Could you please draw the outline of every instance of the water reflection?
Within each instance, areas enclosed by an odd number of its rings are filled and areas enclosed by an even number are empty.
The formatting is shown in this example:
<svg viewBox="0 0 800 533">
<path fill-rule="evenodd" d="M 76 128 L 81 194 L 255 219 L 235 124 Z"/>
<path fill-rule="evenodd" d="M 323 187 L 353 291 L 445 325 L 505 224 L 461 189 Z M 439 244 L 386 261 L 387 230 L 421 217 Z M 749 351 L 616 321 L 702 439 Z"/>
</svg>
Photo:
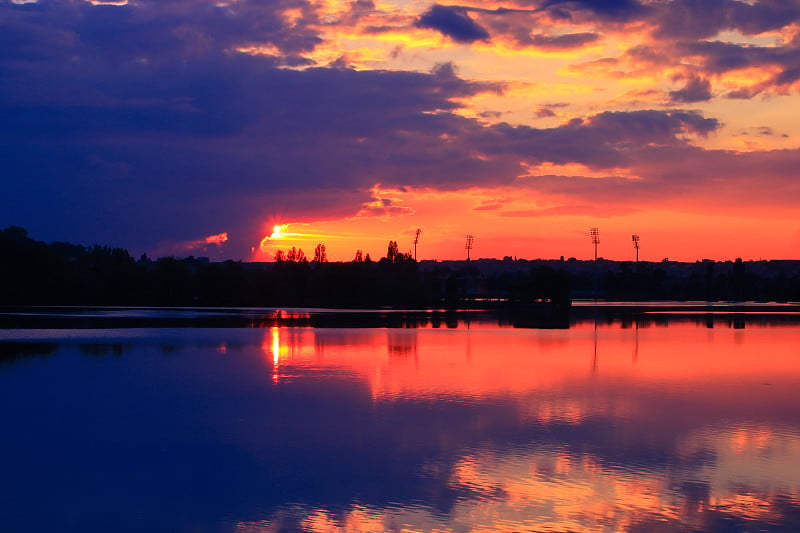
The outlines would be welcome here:
<svg viewBox="0 0 800 533">
<path fill-rule="evenodd" d="M 11 341 L 7 342 L 0 342 L 0 365 L 13 362 L 21 358 L 34 357 L 39 357 L 51 355 L 57 348 L 57 344 L 50 342 L 28 342 Z"/>
<path fill-rule="evenodd" d="M 478 414 L 469 420 L 471 432 L 452 424 L 437 431 L 440 442 L 452 443 L 439 451 L 445 458 L 424 463 L 419 472 L 445 482 L 452 502 L 444 511 L 423 506 L 351 507 L 344 509 L 301 507 L 280 510 L 281 517 L 236 525 L 238 531 L 272 531 L 292 523 L 302 531 L 392 531 L 402 526 L 416 530 L 545 531 L 550 530 L 589 531 L 684 530 L 723 531 L 747 529 L 782 530 L 800 525 L 800 419 L 786 403 L 800 375 L 800 332 L 793 328 L 767 330 L 706 332 L 687 323 L 671 328 L 640 328 L 637 321 L 630 327 L 597 327 L 593 322 L 566 332 L 473 331 L 430 337 L 414 330 L 374 330 L 351 332 L 312 330 L 316 350 L 303 356 L 298 352 L 288 364 L 347 369 L 369 383 L 373 398 L 394 403 L 415 402 L 425 398 L 464 404 L 472 397 L 516 413 L 516 422 L 507 418 L 510 413 Z"/>
<path fill-rule="evenodd" d="M 120 357 L 124 354 L 126 347 L 123 343 L 108 343 L 94 342 L 92 343 L 77 343 L 78 350 L 82 353 L 91 356 L 102 357 L 113 354 L 115 356 Z"/>
<path fill-rule="evenodd" d="M 74 530 L 87 531 L 468 531 L 788 531 L 800 529 L 800 419 L 796 392 L 800 383 L 800 327 L 787 322 L 706 327 L 705 318 L 662 322 L 659 317 L 624 322 L 586 321 L 567 329 L 515 329 L 472 322 L 469 328 L 319 328 L 96 330 L 61 332 L 53 330 L 3 331 L 0 352 L 41 354 L 20 364 L 0 366 L 0 401 L 13 408 L 0 413 L 0 423 L 10 437 L 0 440 L 0 468 L 6 482 L 0 488 L 0 521 L 14 531 Z"/>
</svg>

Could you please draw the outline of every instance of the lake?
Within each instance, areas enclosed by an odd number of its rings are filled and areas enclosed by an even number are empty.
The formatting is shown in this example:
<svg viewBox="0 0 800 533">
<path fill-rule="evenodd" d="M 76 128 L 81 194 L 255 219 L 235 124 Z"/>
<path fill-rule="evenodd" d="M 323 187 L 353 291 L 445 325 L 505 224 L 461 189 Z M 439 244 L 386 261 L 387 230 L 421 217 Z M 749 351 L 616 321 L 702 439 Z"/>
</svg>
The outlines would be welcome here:
<svg viewBox="0 0 800 533">
<path fill-rule="evenodd" d="M 800 318 L 792 312 L 686 310 L 571 320 L 566 328 L 528 329 L 478 313 L 382 316 L 388 327 L 363 327 L 364 321 L 313 323 L 314 310 L 259 311 L 245 310 L 62 309 L 6 312 L 0 319 L 0 476 L 0 530 L 12 532 L 531 532 L 548 531 L 667 532 L 800 531 Z"/>
</svg>

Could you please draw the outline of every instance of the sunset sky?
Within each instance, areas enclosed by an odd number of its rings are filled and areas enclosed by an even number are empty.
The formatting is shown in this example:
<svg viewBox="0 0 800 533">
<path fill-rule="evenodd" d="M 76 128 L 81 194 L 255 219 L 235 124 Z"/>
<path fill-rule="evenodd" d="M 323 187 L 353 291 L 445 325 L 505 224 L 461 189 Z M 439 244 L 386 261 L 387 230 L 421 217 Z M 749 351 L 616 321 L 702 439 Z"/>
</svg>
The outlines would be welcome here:
<svg viewBox="0 0 800 533">
<path fill-rule="evenodd" d="M 592 258 L 589 227 L 600 228 L 600 256 L 621 261 L 635 257 L 630 235 L 640 234 L 642 260 L 787 259 L 800 257 L 800 0 L 663 0 L 486 0 L 444 4 L 413 0 L 138 0 L 134 1 L 0 0 L 0 226 L 21 225 L 37 240 L 121 246 L 136 254 L 208 256 L 213 259 L 272 260 L 275 250 L 298 246 L 310 256 L 318 242 L 326 245 L 330 260 L 351 260 L 358 248 L 376 258 L 385 255 L 388 240 L 397 240 L 401 251 L 412 251 L 415 229 L 421 228 L 418 259 L 463 259 L 465 235 L 475 235 L 472 257 Z"/>
</svg>

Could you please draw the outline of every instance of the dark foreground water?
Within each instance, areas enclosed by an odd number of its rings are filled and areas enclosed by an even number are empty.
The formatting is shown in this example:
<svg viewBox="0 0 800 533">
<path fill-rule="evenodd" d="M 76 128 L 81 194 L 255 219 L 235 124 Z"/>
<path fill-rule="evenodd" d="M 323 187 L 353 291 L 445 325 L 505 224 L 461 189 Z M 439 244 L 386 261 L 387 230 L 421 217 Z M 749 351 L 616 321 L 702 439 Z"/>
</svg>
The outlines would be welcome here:
<svg viewBox="0 0 800 533">
<path fill-rule="evenodd" d="M 800 531 L 800 323 L 768 318 L 731 320 L 709 315 L 702 319 L 579 322 L 564 330 L 516 329 L 488 321 L 413 328 L 218 327 L 40 328 L 0 329 L 0 532 L 418 532 L 601 531 L 659 532 Z"/>
</svg>

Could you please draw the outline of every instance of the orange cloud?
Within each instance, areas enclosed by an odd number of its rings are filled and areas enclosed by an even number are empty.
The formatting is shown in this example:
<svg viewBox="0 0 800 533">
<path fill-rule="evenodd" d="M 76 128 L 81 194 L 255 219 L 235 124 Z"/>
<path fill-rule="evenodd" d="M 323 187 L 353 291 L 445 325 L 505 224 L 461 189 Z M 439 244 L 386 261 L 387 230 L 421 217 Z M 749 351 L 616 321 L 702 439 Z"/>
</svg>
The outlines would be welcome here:
<svg viewBox="0 0 800 533">
<path fill-rule="evenodd" d="M 211 235 L 206 238 L 202 241 L 207 244 L 216 244 L 218 245 L 227 242 L 229 237 L 227 232 L 223 232 L 215 235 Z"/>
</svg>

